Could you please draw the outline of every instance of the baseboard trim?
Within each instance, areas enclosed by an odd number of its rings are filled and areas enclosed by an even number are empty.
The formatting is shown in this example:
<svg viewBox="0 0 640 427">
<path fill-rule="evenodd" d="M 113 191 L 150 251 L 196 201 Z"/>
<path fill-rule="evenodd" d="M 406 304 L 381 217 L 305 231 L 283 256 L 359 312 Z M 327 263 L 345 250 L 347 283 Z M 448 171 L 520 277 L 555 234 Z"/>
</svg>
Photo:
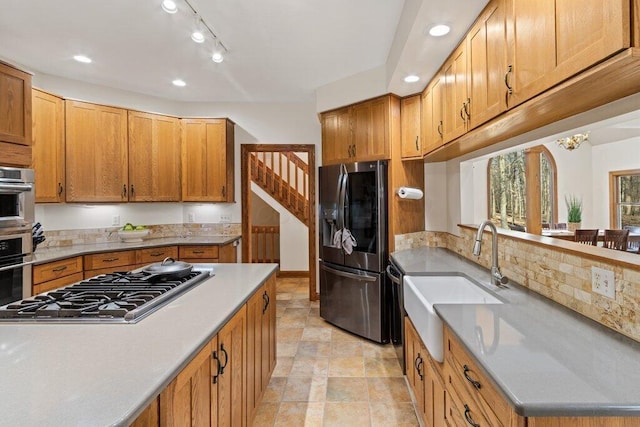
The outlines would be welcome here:
<svg viewBox="0 0 640 427">
<path fill-rule="evenodd" d="M 277 273 L 277 277 L 288 278 L 308 278 L 309 276 L 309 271 L 287 271 L 279 270 Z"/>
</svg>

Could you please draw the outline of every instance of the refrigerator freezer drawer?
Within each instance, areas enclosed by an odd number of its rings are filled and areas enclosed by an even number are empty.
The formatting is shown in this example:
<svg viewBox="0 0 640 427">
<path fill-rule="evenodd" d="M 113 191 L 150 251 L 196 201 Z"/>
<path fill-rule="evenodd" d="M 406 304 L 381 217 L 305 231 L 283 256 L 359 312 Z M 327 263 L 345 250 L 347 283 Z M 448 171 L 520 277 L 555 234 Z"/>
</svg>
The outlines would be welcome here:
<svg viewBox="0 0 640 427">
<path fill-rule="evenodd" d="M 320 262 L 320 316 L 332 324 L 365 338 L 381 343 L 389 343 L 388 328 L 388 317 L 386 305 L 387 300 L 383 274 L 364 272 L 359 270 L 332 265 Z"/>
</svg>

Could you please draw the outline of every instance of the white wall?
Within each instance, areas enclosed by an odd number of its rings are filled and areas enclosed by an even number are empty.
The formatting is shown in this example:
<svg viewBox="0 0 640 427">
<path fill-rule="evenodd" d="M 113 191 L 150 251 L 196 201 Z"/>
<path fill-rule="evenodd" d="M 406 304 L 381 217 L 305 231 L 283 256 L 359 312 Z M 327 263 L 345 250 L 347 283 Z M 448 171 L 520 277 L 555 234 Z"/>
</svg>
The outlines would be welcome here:
<svg viewBox="0 0 640 427">
<path fill-rule="evenodd" d="M 316 89 L 316 111 L 322 112 L 368 99 L 388 93 L 386 67 L 382 66 L 327 84 Z"/>
<path fill-rule="evenodd" d="M 221 215 L 231 215 L 231 222 L 238 223 L 242 221 L 241 215 L 240 144 L 312 144 L 317 146 L 316 159 L 320 156 L 321 130 L 314 103 L 182 103 L 48 75 L 37 72 L 34 76 L 34 86 L 61 96 L 85 101 L 184 117 L 226 117 L 235 122 L 235 203 L 185 203 L 94 205 L 90 207 L 83 205 L 38 205 L 35 218 L 42 223 L 46 230 L 111 227 L 112 215 L 121 215 L 121 224 L 128 222 L 146 224 L 187 223 L 190 213 L 195 214 L 195 222 L 218 223 Z M 282 267 L 289 270 L 308 270 L 308 258 L 299 261 L 297 257 Z M 297 238 L 283 246 L 294 247 L 300 242 Z"/>
<path fill-rule="evenodd" d="M 448 227 L 447 223 L 448 221 L 446 208 L 448 195 L 447 190 L 447 174 L 446 163 L 442 162 L 438 163 L 425 163 L 425 182 L 429 185 L 425 187 L 424 199 L 425 207 L 425 229 L 432 231 L 446 231 Z"/>
<path fill-rule="evenodd" d="M 309 251 L 308 228 L 286 209 L 274 200 L 268 193 L 263 190 L 256 184 L 252 182 L 251 189 L 255 194 L 266 202 L 280 214 L 280 268 L 284 271 L 308 271 L 309 267 L 308 256 L 309 258 Z"/>
</svg>

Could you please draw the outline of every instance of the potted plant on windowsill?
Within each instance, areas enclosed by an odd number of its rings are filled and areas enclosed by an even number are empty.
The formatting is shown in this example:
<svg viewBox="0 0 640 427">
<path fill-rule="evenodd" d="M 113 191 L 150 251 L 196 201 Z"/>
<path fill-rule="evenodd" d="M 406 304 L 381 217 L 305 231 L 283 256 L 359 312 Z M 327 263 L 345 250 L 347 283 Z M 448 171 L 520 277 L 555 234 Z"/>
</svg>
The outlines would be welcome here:
<svg viewBox="0 0 640 427">
<path fill-rule="evenodd" d="M 573 195 L 565 196 L 565 203 L 566 201 L 568 215 L 567 222 L 568 222 L 567 226 L 569 231 L 574 231 L 577 229 L 581 228 L 582 212 L 583 205 L 582 200 Z"/>
</svg>

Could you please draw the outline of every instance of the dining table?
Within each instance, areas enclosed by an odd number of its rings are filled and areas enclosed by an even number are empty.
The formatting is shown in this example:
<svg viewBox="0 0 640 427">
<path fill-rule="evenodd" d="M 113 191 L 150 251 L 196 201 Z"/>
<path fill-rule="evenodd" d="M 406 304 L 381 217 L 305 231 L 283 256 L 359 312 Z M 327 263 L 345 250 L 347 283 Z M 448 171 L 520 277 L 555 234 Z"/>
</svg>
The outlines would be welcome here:
<svg viewBox="0 0 640 427">
<path fill-rule="evenodd" d="M 559 229 L 542 229 L 542 236 L 549 237 L 557 238 L 565 240 L 574 241 L 574 232 L 569 230 Z M 640 233 L 636 232 L 630 232 L 628 236 L 628 242 L 640 242 Z M 598 237 L 599 242 L 604 242 L 604 230 L 599 230 Z"/>
</svg>

